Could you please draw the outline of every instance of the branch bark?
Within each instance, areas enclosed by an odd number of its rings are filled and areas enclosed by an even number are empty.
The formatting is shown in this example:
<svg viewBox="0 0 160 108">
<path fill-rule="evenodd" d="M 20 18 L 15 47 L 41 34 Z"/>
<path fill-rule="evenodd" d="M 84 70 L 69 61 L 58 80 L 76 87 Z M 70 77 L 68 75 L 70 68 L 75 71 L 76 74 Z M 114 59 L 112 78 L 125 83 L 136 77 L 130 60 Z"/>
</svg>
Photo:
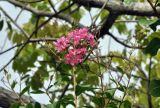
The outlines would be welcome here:
<svg viewBox="0 0 160 108">
<path fill-rule="evenodd" d="M 106 20 L 104 22 L 101 28 L 100 29 L 100 33 L 98 34 L 99 36 L 97 37 L 102 37 L 109 32 L 109 30 L 112 26 L 116 20 L 119 15 L 117 13 L 111 12 L 108 16 Z"/>
<path fill-rule="evenodd" d="M 121 15 L 129 15 L 144 16 L 157 16 L 158 13 L 160 16 L 160 9 L 159 7 L 155 8 L 157 9 L 157 13 L 155 13 L 155 12 L 150 5 L 146 2 L 144 3 L 136 2 L 129 6 L 119 2 L 109 1 L 106 5 L 104 9 L 108 9 L 106 10 L 111 11 L 117 12 Z M 101 8 L 105 2 L 105 1 L 89 0 L 73 0 L 80 5 L 84 5 L 82 6 L 88 7 Z"/>
<path fill-rule="evenodd" d="M 25 5 L 21 3 L 14 0 L 9 0 L 6 2 L 8 2 L 20 8 L 23 8 L 28 11 L 38 16 L 50 17 L 54 15 L 56 13 L 41 11 L 37 10 L 27 5 Z M 67 15 L 65 15 L 61 13 L 58 14 L 54 16 L 54 17 L 65 21 L 71 24 L 74 22 L 74 19 L 71 17 Z"/>
<path fill-rule="evenodd" d="M 9 108 L 10 107 L 12 103 L 17 102 L 18 102 L 19 99 L 16 97 L 15 93 L 12 92 L 2 87 L 0 87 L 0 107 L 5 108 Z M 28 96 L 23 96 L 20 98 L 24 101 L 23 102 L 27 103 L 31 102 L 35 102 L 36 101 L 32 98 Z"/>
</svg>

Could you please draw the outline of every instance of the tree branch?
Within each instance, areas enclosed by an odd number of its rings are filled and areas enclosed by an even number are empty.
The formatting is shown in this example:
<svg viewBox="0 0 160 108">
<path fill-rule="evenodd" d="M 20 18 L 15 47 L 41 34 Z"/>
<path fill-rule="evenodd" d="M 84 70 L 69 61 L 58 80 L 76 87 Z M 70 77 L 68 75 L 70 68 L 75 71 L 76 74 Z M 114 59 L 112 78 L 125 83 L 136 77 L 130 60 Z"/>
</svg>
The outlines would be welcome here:
<svg viewBox="0 0 160 108">
<path fill-rule="evenodd" d="M 117 42 L 122 45 L 128 48 L 137 49 L 144 49 L 144 47 L 142 46 L 131 46 L 127 44 L 126 44 L 118 39 L 117 40 L 117 36 L 116 38 L 112 33 L 108 32 L 107 34 L 111 37 Z"/>
<path fill-rule="evenodd" d="M 19 99 L 14 95 L 16 94 L 2 87 L 0 87 L 0 107 L 5 108 L 9 108 L 12 103 L 17 101 L 17 103 Z M 32 98 L 28 96 L 24 96 L 24 94 L 21 98 L 25 103 L 34 102 L 36 101 Z"/>
<path fill-rule="evenodd" d="M 145 16 L 157 16 L 157 15 L 150 5 L 147 4 L 149 3 L 143 2 L 145 3 L 135 2 L 134 1 L 133 5 L 129 6 L 116 1 L 117 2 L 113 1 L 111 1 L 106 4 L 104 9 L 107 9 L 109 11 L 113 11 L 118 13 L 122 15 L 124 14 L 126 15 L 130 15 Z M 106 1 L 88 0 L 73 0 L 80 5 L 82 5 L 86 7 L 88 7 L 101 8 L 105 2 Z M 157 8 L 157 13 L 160 14 L 160 8 Z"/>
<path fill-rule="evenodd" d="M 147 0 L 150 5 L 154 11 L 158 18 L 160 18 L 158 13 L 156 9 L 156 5 L 155 7 L 150 0 Z"/>
<path fill-rule="evenodd" d="M 104 22 L 101 28 L 100 27 L 100 31 L 97 37 L 100 38 L 98 37 L 102 37 L 109 32 L 109 30 L 116 20 L 118 16 L 118 14 L 113 12 L 110 12 L 110 13 L 107 18 Z"/>
<path fill-rule="evenodd" d="M 42 42 L 49 41 L 56 41 L 56 38 L 42 38 L 38 39 L 31 39 L 27 42 L 30 43 Z M 24 43 L 25 42 L 21 43 L 20 43 L 13 46 L 1 52 L 0 51 L 0 55 L 1 55 L 17 47 L 19 47 L 23 45 Z"/>
<path fill-rule="evenodd" d="M 20 8 L 23 8 L 28 11 L 38 16 L 50 17 L 53 16 L 53 14 L 55 18 L 58 18 L 67 22 L 71 24 L 74 22 L 74 19 L 71 17 L 67 15 L 60 13 L 56 15 L 54 15 L 55 14 L 54 13 L 42 11 L 37 10 L 27 5 L 26 7 L 24 4 L 23 4 L 14 0 L 10 0 L 6 1 Z M 84 25 L 78 24 L 82 27 Z"/>
<path fill-rule="evenodd" d="M 30 1 L 24 0 L 16 0 L 23 3 L 33 3 L 42 2 L 44 0 L 34 0 Z"/>
</svg>

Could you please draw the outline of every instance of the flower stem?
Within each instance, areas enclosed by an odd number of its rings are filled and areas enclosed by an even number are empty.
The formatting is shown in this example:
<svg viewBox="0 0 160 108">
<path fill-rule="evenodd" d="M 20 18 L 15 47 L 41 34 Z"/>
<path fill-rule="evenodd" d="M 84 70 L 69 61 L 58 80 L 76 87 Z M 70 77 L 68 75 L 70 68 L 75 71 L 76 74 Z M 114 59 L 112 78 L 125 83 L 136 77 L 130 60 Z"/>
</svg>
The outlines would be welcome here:
<svg viewBox="0 0 160 108">
<path fill-rule="evenodd" d="M 77 100 L 76 91 L 76 87 L 77 83 L 76 80 L 75 67 L 73 67 L 73 84 L 74 96 L 74 100 L 75 108 L 77 108 Z"/>
</svg>

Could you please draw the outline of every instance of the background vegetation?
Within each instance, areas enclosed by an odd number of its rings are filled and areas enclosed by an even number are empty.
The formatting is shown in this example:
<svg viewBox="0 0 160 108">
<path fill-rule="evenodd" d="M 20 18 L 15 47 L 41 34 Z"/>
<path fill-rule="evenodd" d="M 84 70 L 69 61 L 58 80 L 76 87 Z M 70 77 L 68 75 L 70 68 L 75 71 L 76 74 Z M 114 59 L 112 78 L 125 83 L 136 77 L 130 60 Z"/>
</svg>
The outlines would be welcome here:
<svg viewBox="0 0 160 108">
<path fill-rule="evenodd" d="M 0 55 L 4 55 L 11 50 L 16 49 L 14 56 L 5 64 L 0 68 L 0 72 L 3 72 L 3 79 L 1 80 L 8 89 L 0 88 L 0 107 L 7 108 L 9 107 L 14 108 L 38 108 L 42 107 L 53 108 L 64 108 L 68 107 L 83 108 L 160 108 L 160 71 L 160 54 L 158 50 L 160 47 L 160 41 L 158 25 L 160 24 L 160 7 L 159 9 L 160 4 L 159 0 L 124 0 L 120 1 L 116 0 L 41 0 L 0 0 L 0 3 L 4 1 L 13 5 L 21 10 L 15 20 L 0 6 L 0 15 L 5 17 L 0 18 L 0 30 L 4 29 L 4 25 L 6 25 L 7 38 L 11 42 L 13 46 L 7 49 L 1 50 Z M 72 66 L 65 64 L 64 61 L 59 60 L 60 55 L 55 50 L 53 43 L 55 41 L 62 36 L 75 29 L 85 27 L 89 28 L 90 32 L 95 35 L 95 39 L 99 42 L 106 37 L 115 41 L 101 44 L 103 45 L 107 44 L 108 48 L 102 50 L 108 50 L 106 54 L 102 54 L 99 46 L 93 49 L 93 53 L 87 56 L 83 63 L 75 66 L 74 75 Z M 31 98 L 23 95 L 25 94 L 29 95 L 34 94 L 43 94 L 47 95 L 51 102 L 46 105 L 42 105 Z M 31 16 L 27 23 L 26 23 L 21 26 L 16 23 L 19 17 L 25 10 L 31 13 Z M 11 63 L 13 71 L 19 75 L 20 79 L 15 79 L 13 74 L 6 68 Z M 84 17 L 86 21 L 92 20 L 90 25 L 83 25 L 81 22 Z M 118 47 L 113 44 L 121 46 L 122 50 L 114 51 L 111 46 Z M 20 88 L 20 92 L 16 93 L 15 89 L 16 85 Z M 90 15 L 90 17 L 85 17 L 86 15 Z"/>
</svg>

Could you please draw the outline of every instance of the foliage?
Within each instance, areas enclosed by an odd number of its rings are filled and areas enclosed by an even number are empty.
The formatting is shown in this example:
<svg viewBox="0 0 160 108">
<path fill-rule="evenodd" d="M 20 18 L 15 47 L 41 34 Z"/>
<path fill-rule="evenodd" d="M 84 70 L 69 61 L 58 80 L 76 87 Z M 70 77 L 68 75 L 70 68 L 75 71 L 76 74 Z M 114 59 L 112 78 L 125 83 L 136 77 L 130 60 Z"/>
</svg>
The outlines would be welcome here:
<svg viewBox="0 0 160 108">
<path fill-rule="evenodd" d="M 116 13 L 114 9 L 98 6 L 101 4 L 98 0 L 87 5 L 83 1 L 79 0 L 82 3 L 74 3 L 76 0 L 10 0 L 8 2 L 15 6 L 19 5 L 20 9 L 27 10 L 31 12 L 31 16 L 26 23 L 21 26 L 17 26 L 17 23 L 10 18 L 0 6 L 1 14 L 6 17 L 0 19 L 0 31 L 7 31 L 8 39 L 16 48 L 14 57 L 12 61 L 12 67 L 13 73 L 7 70 L 6 67 L 2 68 L 4 72 L 4 77 L 10 88 L 15 93 L 15 88 L 20 86 L 20 92 L 16 95 L 20 98 L 11 104 L 10 108 L 65 108 L 69 106 L 77 108 L 146 108 L 150 108 L 148 103 L 151 102 L 153 108 L 158 108 L 160 101 L 160 72 L 159 74 L 160 66 L 160 55 L 159 51 L 160 45 L 160 31 L 157 29 L 160 24 L 159 15 L 157 19 L 156 13 L 150 16 L 138 14 L 132 17 L 133 13 L 124 15 L 122 12 Z M 108 41 L 102 45 L 108 44 L 108 51 L 105 55 L 101 53 L 101 49 L 106 51 L 96 44 L 102 42 L 99 35 L 104 25 L 106 20 L 112 12 L 119 15 L 110 28 L 116 36 L 109 34 L 109 30 L 103 31 L 117 42 Z M 46 105 L 36 102 L 31 102 L 25 103 L 20 97 L 24 95 L 30 95 L 33 94 L 37 95 L 40 94 L 47 95 L 49 99 L 49 103 Z M 144 3 L 146 0 L 124 0 L 123 4 L 129 7 L 133 3 Z M 91 19 L 91 25 L 83 26 L 83 22 L 88 21 Z M 78 53 L 80 58 L 77 57 L 77 51 L 83 48 L 86 50 Z M 19 78 L 14 79 L 14 74 L 19 74 Z M 155 7 L 160 5 L 159 1 L 155 2 Z M 116 46 L 112 47 L 112 45 L 116 45 L 120 43 L 121 47 Z M 118 47 L 118 50 L 114 51 L 114 47 Z M 93 46 L 90 40 L 95 41 Z M 96 2 L 99 2 L 97 5 L 92 5 Z M 82 38 L 81 36 L 87 34 L 87 36 Z M 73 60 L 78 62 L 72 64 Z M 74 42 L 78 40 L 78 45 Z M 109 20 L 108 26 L 112 21 Z M 87 41 L 88 35 L 90 35 L 89 39 Z M 65 55 L 70 54 L 68 58 Z M 0 55 L 5 53 L 0 52 Z M 89 19 L 86 15 L 91 17 Z M 77 50 L 73 52 L 74 48 Z M 86 0 L 87 3 L 90 0 Z M 65 60 L 69 58 L 67 62 Z M 74 35 L 69 37 L 69 35 Z"/>
</svg>

